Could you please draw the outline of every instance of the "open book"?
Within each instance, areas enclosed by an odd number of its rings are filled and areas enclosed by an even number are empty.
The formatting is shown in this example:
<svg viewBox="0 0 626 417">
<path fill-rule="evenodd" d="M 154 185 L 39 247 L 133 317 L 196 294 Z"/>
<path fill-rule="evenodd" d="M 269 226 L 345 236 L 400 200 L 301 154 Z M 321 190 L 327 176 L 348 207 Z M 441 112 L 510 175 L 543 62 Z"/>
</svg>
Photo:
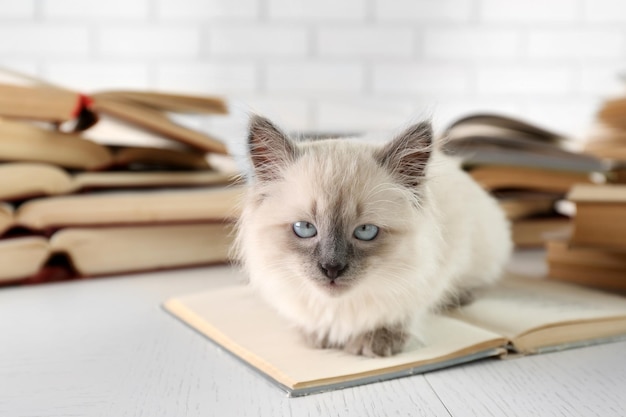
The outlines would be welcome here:
<svg viewBox="0 0 626 417">
<path fill-rule="evenodd" d="M 93 93 L 88 96 L 77 92 L 50 84 L 32 77 L 13 74 L 10 83 L 3 84 L 0 76 L 0 115 L 14 119 L 36 120 L 58 124 L 69 121 L 74 121 L 76 131 L 87 129 L 97 122 L 98 115 L 102 114 L 133 125 L 140 129 L 155 133 L 202 151 L 226 154 L 228 149 L 220 140 L 206 133 L 192 129 L 177 123 L 170 117 L 168 113 L 198 113 L 222 115 L 229 112 L 224 100 L 218 97 L 200 96 L 155 92 L 127 91 L 106 91 Z M 8 70 L 1 70 L 0 75 L 4 75 Z"/>
<path fill-rule="evenodd" d="M 166 148 L 139 146 L 107 146 L 84 138 L 76 134 L 46 129 L 33 125 L 19 122 L 0 119 L 0 161 L 35 162 L 47 163 L 70 169 L 81 170 L 100 170 L 114 168 L 121 168 L 128 169 L 136 165 L 154 168 L 205 169 L 210 168 L 204 153 L 187 148 Z"/>
<path fill-rule="evenodd" d="M 568 150 L 566 145 L 567 139 L 560 135 L 519 119 L 493 114 L 476 114 L 459 119 L 448 127 L 444 133 L 445 141 L 444 150 L 450 153 L 462 156 L 465 166 L 472 167 L 486 165 L 494 165 L 533 168 L 551 171 L 580 172 L 603 172 L 608 168 L 601 160 L 592 156 Z"/>
<path fill-rule="evenodd" d="M 289 396 L 297 396 L 347 387 L 426 372 L 488 357 L 500 357 L 511 351 L 523 354 L 536 353 L 609 341 L 626 336 L 626 299 L 566 284 L 509 276 L 497 286 L 485 292 L 472 304 L 446 315 L 431 316 L 425 331 L 425 346 L 410 343 L 401 354 L 386 358 L 369 358 L 354 356 L 338 350 L 320 350 L 307 347 L 295 331 L 247 286 L 236 286 L 169 299 L 164 305 L 166 310 L 225 349 L 286 391 Z"/>
</svg>

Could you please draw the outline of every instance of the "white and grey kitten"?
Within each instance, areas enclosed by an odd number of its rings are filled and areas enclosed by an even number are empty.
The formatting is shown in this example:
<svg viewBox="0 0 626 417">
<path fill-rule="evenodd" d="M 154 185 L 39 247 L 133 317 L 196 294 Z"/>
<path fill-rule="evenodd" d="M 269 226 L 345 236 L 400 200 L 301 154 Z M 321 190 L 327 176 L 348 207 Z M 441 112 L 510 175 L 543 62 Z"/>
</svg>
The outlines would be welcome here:
<svg viewBox="0 0 626 417">
<path fill-rule="evenodd" d="M 238 250 L 252 284 L 272 306 L 300 329 L 313 346 L 324 348 L 342 348 L 349 352 L 369 356 L 387 356 L 400 352 L 408 340 L 410 326 L 418 325 L 427 312 L 463 299 L 475 289 L 494 282 L 500 275 L 512 247 L 508 223 L 496 202 L 450 159 L 433 149 L 430 123 L 416 124 L 383 146 L 344 139 L 294 142 L 267 119 L 254 115 L 250 121 L 249 147 L 255 174 L 243 208 L 238 234 Z"/>
</svg>

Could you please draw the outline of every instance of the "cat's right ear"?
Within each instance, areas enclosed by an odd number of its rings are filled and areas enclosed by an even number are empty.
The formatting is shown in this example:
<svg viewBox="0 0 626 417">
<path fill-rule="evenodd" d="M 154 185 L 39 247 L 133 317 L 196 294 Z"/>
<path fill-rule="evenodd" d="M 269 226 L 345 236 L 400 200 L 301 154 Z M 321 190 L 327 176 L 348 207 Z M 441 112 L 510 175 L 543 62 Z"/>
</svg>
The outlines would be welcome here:
<svg viewBox="0 0 626 417">
<path fill-rule="evenodd" d="M 285 133 L 278 128 L 268 119 L 258 115 L 252 115 L 250 119 L 248 141 L 249 150 L 255 173 L 256 178 L 261 181 L 272 181 L 280 178 L 280 172 L 284 166 L 294 161 L 296 154 L 296 149 Z"/>
</svg>

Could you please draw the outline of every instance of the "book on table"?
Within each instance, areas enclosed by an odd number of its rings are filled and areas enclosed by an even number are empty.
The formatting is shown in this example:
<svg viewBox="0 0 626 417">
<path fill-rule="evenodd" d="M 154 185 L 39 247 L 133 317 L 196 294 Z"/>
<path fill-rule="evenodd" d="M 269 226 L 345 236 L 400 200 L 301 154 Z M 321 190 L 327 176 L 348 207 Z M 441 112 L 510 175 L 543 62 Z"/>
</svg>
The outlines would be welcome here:
<svg viewBox="0 0 626 417">
<path fill-rule="evenodd" d="M 490 357 L 503 357 L 508 353 L 535 354 L 621 339 L 626 336 L 626 298 L 572 285 L 508 275 L 500 284 L 482 293 L 472 304 L 448 313 L 429 317 L 423 330 L 424 346 L 412 341 L 399 355 L 383 358 L 365 358 L 334 349 L 325 350 L 308 347 L 291 326 L 246 285 L 239 285 L 171 298 L 163 304 L 168 312 L 230 353 L 292 396 L 304 395 L 422 373 Z"/>
</svg>

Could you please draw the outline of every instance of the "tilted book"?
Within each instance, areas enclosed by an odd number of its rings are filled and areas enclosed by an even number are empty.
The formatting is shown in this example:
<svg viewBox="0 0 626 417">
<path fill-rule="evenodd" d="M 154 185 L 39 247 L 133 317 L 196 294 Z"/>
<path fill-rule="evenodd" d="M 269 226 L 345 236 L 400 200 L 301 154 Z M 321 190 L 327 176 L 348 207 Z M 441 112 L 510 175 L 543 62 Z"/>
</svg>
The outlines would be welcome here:
<svg viewBox="0 0 626 417">
<path fill-rule="evenodd" d="M 432 315 L 423 331 L 424 345 L 412 342 L 398 355 L 385 358 L 370 358 L 352 355 L 339 350 L 324 350 L 308 347 L 293 328 L 256 294 L 250 287 L 241 285 L 173 298 L 166 301 L 164 306 L 167 311 L 223 348 L 286 391 L 289 396 L 299 396 L 422 373 L 490 357 L 502 357 L 508 353 L 531 354 L 617 340 L 626 337 L 626 298 L 567 284 L 519 277 L 508 276 L 500 284 L 486 291 L 472 304 L 444 315 Z"/>
</svg>

